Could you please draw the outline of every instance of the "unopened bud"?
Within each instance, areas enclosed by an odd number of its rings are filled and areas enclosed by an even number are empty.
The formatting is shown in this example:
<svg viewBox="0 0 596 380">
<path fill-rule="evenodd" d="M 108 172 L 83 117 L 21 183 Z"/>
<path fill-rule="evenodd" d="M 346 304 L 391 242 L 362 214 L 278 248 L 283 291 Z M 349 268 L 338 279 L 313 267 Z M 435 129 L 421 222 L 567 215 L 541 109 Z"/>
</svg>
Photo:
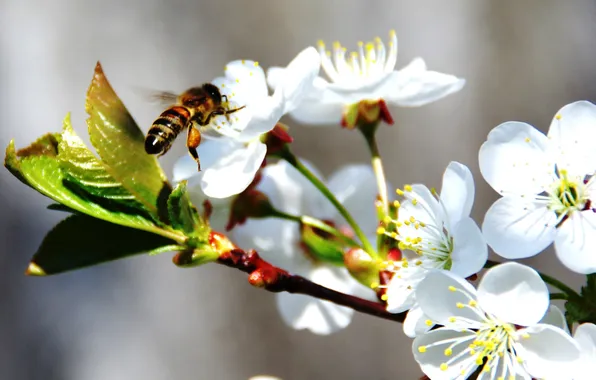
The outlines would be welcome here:
<svg viewBox="0 0 596 380">
<path fill-rule="evenodd" d="M 264 135 L 263 140 L 267 147 L 267 154 L 270 155 L 275 154 L 281 150 L 285 145 L 293 142 L 293 138 L 288 133 L 289 128 L 285 125 L 281 123 L 277 123 L 273 129 Z"/>
<path fill-rule="evenodd" d="M 346 107 L 342 116 L 341 125 L 345 128 L 352 129 L 357 126 L 361 127 L 373 125 L 377 125 L 380 121 L 384 121 L 387 124 L 392 125 L 394 122 L 392 117 L 384 100 L 382 98 L 377 100 L 363 100 L 357 103 L 352 104 Z"/>
<path fill-rule="evenodd" d="M 370 255 L 360 248 L 352 248 L 344 254 L 344 263 L 347 269 L 354 278 L 364 285 L 368 287 L 372 284 L 378 282 L 379 276 L 379 267 L 377 261 L 372 259 Z"/>
<path fill-rule="evenodd" d="M 226 228 L 227 232 L 237 225 L 245 223 L 248 218 L 262 218 L 270 216 L 274 214 L 275 210 L 271 204 L 266 194 L 254 189 L 247 189 L 236 197 L 232 203 L 231 207 L 230 216 Z"/>
<path fill-rule="evenodd" d="M 303 248 L 316 260 L 320 260 L 329 262 L 340 263 L 343 259 L 344 249 L 345 245 L 342 241 L 319 229 L 308 225 L 302 225 L 301 231 Z"/>
<path fill-rule="evenodd" d="M 233 250 L 237 248 L 224 234 L 217 232 L 211 230 L 209 238 L 209 243 L 212 249 L 221 254 L 222 253 L 227 252 Z"/>
</svg>

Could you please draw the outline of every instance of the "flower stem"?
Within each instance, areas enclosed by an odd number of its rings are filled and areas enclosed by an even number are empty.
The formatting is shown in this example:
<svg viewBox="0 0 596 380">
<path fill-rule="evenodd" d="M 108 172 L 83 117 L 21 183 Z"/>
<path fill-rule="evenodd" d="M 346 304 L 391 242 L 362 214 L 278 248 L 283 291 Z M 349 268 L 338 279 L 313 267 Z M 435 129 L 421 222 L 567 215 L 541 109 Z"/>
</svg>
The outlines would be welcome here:
<svg viewBox="0 0 596 380">
<path fill-rule="evenodd" d="M 552 300 L 567 300 L 568 298 L 567 294 L 565 293 L 550 293 L 549 297 L 551 301 Z"/>
<path fill-rule="evenodd" d="M 364 137 L 371 154 L 371 162 L 374 174 L 375 174 L 380 199 L 382 203 L 385 214 L 388 214 L 388 202 L 387 183 L 381 157 L 375 136 L 378 122 L 373 125 L 360 126 L 359 129 Z"/>
<path fill-rule="evenodd" d="M 345 219 L 361 242 L 364 250 L 373 258 L 378 258 L 378 255 L 364 233 L 347 210 L 337 199 L 321 180 L 316 177 L 305 165 L 300 162 L 296 156 L 292 153 L 286 144 L 283 149 L 277 154 L 282 158 L 292 165 L 314 185 L 333 205 L 344 218 Z"/>
<path fill-rule="evenodd" d="M 568 297 L 565 299 L 573 298 L 577 299 L 581 299 L 581 296 L 575 291 L 571 288 L 555 278 L 545 274 L 538 271 L 537 272 L 545 283 L 549 284 L 564 292 Z M 484 268 L 491 268 L 502 263 L 496 261 L 488 260 L 484 266 Z"/>
<path fill-rule="evenodd" d="M 277 210 L 273 210 L 272 214 L 269 216 L 292 221 L 313 227 L 331 234 L 336 237 L 340 239 L 347 245 L 351 247 L 360 247 L 359 243 L 342 233 L 340 231 L 318 219 L 308 216 L 299 216 L 293 215 Z"/>
<path fill-rule="evenodd" d="M 302 294 L 329 301 L 339 305 L 349 307 L 356 311 L 384 319 L 403 323 L 406 313 L 395 314 L 387 312 L 384 304 L 367 300 L 333 290 L 317 284 L 303 277 L 291 274 L 266 262 L 254 251 L 245 252 L 239 249 L 223 253 L 217 262 L 223 265 L 238 269 L 249 274 L 249 284 L 273 292 L 286 292 L 296 294 Z"/>
</svg>

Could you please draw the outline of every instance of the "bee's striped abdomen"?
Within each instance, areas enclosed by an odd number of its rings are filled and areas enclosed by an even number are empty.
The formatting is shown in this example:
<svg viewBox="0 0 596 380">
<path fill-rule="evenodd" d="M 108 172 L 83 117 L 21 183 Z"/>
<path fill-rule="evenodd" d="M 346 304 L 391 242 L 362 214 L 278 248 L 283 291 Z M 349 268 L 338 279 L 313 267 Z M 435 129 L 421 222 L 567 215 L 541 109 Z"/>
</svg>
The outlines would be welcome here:
<svg viewBox="0 0 596 380">
<path fill-rule="evenodd" d="M 148 154 L 165 154 L 177 136 L 187 125 L 191 117 L 191 113 L 186 107 L 178 106 L 173 106 L 162 113 L 154 122 L 147 134 L 145 142 L 145 149 Z"/>
</svg>

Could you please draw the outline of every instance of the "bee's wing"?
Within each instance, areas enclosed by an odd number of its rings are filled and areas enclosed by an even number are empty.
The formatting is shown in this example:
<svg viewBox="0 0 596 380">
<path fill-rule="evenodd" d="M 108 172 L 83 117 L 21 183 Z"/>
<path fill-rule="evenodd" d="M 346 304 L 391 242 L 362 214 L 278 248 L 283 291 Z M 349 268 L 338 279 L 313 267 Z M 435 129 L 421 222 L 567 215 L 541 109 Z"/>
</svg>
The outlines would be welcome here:
<svg viewBox="0 0 596 380">
<path fill-rule="evenodd" d="M 170 106 L 177 103 L 178 97 L 179 95 L 175 93 L 167 91 L 158 91 L 150 89 L 137 87 L 135 90 L 138 94 L 149 102 L 153 104 L 165 107 Z"/>
</svg>

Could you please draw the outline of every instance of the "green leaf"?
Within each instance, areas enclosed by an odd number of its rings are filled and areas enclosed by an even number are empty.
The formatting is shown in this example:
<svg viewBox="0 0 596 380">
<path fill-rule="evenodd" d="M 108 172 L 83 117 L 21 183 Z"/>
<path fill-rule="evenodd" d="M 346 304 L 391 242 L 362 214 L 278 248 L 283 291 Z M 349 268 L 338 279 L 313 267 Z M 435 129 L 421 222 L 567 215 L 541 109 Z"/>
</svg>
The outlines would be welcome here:
<svg viewBox="0 0 596 380">
<path fill-rule="evenodd" d="M 44 156 L 55 157 L 58 153 L 58 147 L 61 137 L 59 134 L 46 134 L 27 147 L 18 151 L 15 148 L 14 140 L 11 140 L 6 149 L 4 165 L 10 172 L 22 182 L 27 185 L 30 186 L 26 179 L 21 175 L 20 168 L 19 158 L 22 158 L 30 156 Z"/>
<path fill-rule="evenodd" d="M 196 209 L 191 203 L 187 193 L 187 181 L 182 181 L 177 186 L 172 193 L 171 193 L 167 203 L 168 209 L 169 220 L 173 228 L 183 231 L 188 236 L 196 237 L 206 241 L 208 238 L 209 231 L 205 221 L 201 219 Z"/>
<path fill-rule="evenodd" d="M 151 212 L 157 215 L 161 210 L 165 210 L 165 202 L 171 190 L 166 177 L 159 165 L 155 156 L 147 154 L 144 149 L 144 135 L 112 88 L 107 80 L 99 63 L 95 69 L 95 73 L 87 95 L 86 109 L 90 117 L 87 121 L 90 138 L 92 143 L 104 164 L 110 167 L 112 176 Z"/>
<path fill-rule="evenodd" d="M 142 210 L 143 206 L 135 198 L 122 184 L 114 179 L 109 172 L 109 168 L 96 158 L 94 154 L 87 148 L 82 140 L 77 136 L 72 127 L 70 121 L 68 114 L 64 121 L 63 131 L 61 135 L 62 139 L 58 147 L 60 164 L 66 173 L 66 179 L 92 196 L 117 202 Z"/>
<path fill-rule="evenodd" d="M 47 234 L 38 250 L 35 254 L 26 272 L 27 274 L 40 276 L 60 273 L 152 251 L 159 251 L 175 249 L 177 247 L 172 240 L 150 233 L 109 223 L 85 215 L 73 215 L 62 221 L 52 230 Z"/>
<path fill-rule="evenodd" d="M 309 251 L 313 256 L 326 262 L 329 262 L 338 265 L 343 265 L 343 257 L 345 244 L 338 240 L 330 236 L 321 236 L 321 234 L 328 235 L 323 232 L 310 226 L 302 226 L 302 240 L 309 249 Z"/>
</svg>

